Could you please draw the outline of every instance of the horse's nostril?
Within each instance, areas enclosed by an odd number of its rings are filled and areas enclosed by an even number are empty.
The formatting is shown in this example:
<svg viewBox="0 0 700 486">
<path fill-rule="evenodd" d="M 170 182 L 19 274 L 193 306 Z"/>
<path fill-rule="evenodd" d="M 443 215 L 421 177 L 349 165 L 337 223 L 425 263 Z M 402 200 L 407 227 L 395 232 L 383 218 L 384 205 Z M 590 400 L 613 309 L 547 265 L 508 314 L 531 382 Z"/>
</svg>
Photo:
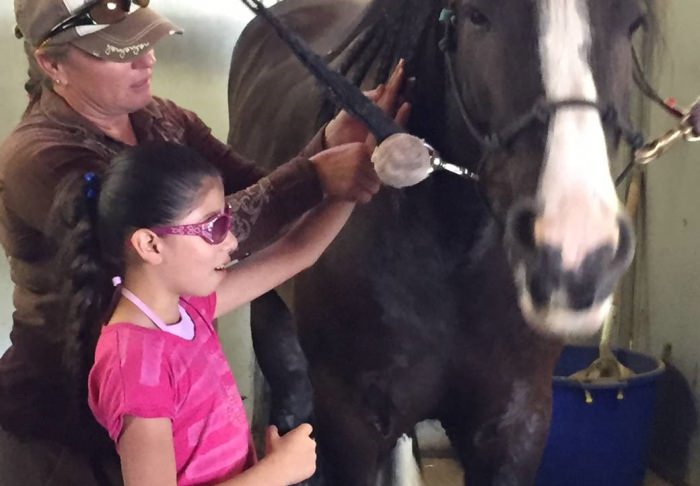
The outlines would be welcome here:
<svg viewBox="0 0 700 486">
<path fill-rule="evenodd" d="M 609 245 L 604 245 L 589 253 L 578 270 L 574 272 L 567 272 L 565 279 L 571 308 L 577 310 L 587 309 L 597 302 L 604 300 L 611 295 L 620 277 L 629 265 L 634 253 L 634 236 L 632 226 L 627 216 L 621 215 L 618 219 L 619 232 L 617 246 Z"/>
<path fill-rule="evenodd" d="M 635 238 L 632 224 L 628 217 L 623 214 L 618 219 L 619 232 L 618 245 L 612 263 L 613 268 L 617 267 L 619 268 L 626 269 L 629 265 L 634 255 L 635 247 Z"/>
<path fill-rule="evenodd" d="M 594 286 L 589 288 L 583 289 L 579 292 L 569 291 L 569 306 L 574 310 L 584 310 L 592 307 L 595 302 L 596 295 Z"/>
<path fill-rule="evenodd" d="M 534 206 L 530 204 L 521 204 L 511 210 L 508 220 L 507 225 L 512 240 L 522 249 L 530 251 L 534 251 L 536 246 L 534 230 L 538 212 Z"/>
</svg>

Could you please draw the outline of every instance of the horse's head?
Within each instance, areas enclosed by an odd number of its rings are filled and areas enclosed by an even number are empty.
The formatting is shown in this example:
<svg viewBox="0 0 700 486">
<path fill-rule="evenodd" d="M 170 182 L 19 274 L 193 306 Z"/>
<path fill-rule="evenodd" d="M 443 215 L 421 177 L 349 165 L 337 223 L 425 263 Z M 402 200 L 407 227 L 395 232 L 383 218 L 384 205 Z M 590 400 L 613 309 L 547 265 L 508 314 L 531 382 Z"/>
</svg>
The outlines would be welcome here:
<svg viewBox="0 0 700 486">
<path fill-rule="evenodd" d="M 381 53 L 377 76 L 381 79 L 396 57 L 409 57 L 409 64 L 421 67 L 411 129 L 430 140 L 452 162 L 474 160 L 476 151 L 482 154 L 479 165 L 468 167 L 479 174 L 481 188 L 494 216 L 505 223 L 505 241 L 524 317 L 537 330 L 560 335 L 589 334 L 599 329 L 611 305 L 613 289 L 633 258 L 634 240 L 631 225 L 617 197 L 608 165 L 621 136 L 638 144 L 628 122 L 633 60 L 631 38 L 656 0 L 388 0 L 371 2 L 356 31 L 328 55 L 330 60 L 338 56 L 339 71 L 355 81 L 365 79 L 372 62 Z M 388 134 L 398 129 L 366 101 L 360 93 L 314 58 L 298 40 L 288 39 L 298 56 L 351 107 L 376 130 Z M 434 58 L 435 45 L 421 40 L 435 32 L 431 27 L 438 11 L 446 33 L 439 43 L 444 64 Z M 434 93 L 440 84 L 440 67 L 444 67 L 444 106 Z M 270 18 L 280 34 L 288 38 L 287 30 Z M 259 0 L 244 0 L 258 5 L 253 8 L 266 15 Z"/>
<path fill-rule="evenodd" d="M 643 0 L 457 0 L 451 13 L 452 45 L 449 63 L 453 67 L 456 91 L 447 78 L 446 98 L 451 137 L 446 142 L 447 156 L 463 160 L 471 158 L 465 143 L 465 129 L 472 123 L 476 132 L 500 136 L 480 138 L 480 144 L 486 155 L 481 166 L 482 187 L 497 218 L 505 222 L 505 243 L 518 291 L 520 307 L 526 320 L 538 330 L 559 335 L 589 334 L 598 330 L 611 304 L 613 288 L 632 260 L 634 247 L 632 227 L 617 196 L 609 165 L 621 135 L 631 135 L 627 127 L 632 67 L 631 36 L 643 22 L 647 6 Z M 459 113 L 462 102 L 465 114 Z"/>
</svg>

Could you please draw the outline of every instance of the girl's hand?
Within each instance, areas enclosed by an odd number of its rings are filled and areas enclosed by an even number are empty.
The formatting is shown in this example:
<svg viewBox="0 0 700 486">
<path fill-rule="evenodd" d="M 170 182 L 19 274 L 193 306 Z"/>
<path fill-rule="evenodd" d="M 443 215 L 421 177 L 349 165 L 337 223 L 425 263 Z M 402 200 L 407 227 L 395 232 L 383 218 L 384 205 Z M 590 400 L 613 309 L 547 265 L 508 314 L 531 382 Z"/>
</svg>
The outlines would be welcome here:
<svg viewBox="0 0 700 486">
<path fill-rule="evenodd" d="M 310 424 L 303 424 L 280 437 L 276 426 L 269 427 L 267 431 L 267 452 L 264 460 L 273 463 L 281 478 L 285 478 L 285 484 L 295 484 L 305 480 L 312 476 L 316 469 L 316 443 L 310 436 L 313 429 Z"/>
</svg>

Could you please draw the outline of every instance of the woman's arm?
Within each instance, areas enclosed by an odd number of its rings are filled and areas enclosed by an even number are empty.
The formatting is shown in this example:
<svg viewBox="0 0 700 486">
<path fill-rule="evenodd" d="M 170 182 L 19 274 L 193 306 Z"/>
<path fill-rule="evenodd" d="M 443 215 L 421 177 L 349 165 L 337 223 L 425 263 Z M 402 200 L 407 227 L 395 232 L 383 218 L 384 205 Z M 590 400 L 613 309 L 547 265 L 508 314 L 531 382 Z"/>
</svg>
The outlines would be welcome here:
<svg viewBox="0 0 700 486">
<path fill-rule="evenodd" d="M 352 184 L 358 177 L 365 178 L 373 176 L 373 185 L 379 185 L 379 180 L 374 173 L 360 169 L 350 160 L 336 160 L 332 157 L 314 157 L 329 148 L 355 142 L 366 142 L 368 131 L 365 126 L 343 110 L 326 125 L 322 127 L 297 157 L 279 167 L 262 179 L 265 172 L 233 151 L 231 147 L 214 138 L 209 128 L 192 112 L 185 110 L 166 100 L 160 101 L 171 110 L 178 110 L 185 128 L 187 143 L 216 165 L 222 173 L 229 202 L 233 208 L 238 224 L 233 229 L 234 234 L 239 240 L 239 248 L 236 255 L 242 255 L 261 248 L 280 235 L 287 226 L 320 201 L 323 195 L 360 202 L 367 202 L 374 192 L 366 192 L 366 187 Z M 404 79 L 404 62 L 400 61 L 386 84 L 366 93 L 385 113 L 395 115 L 398 122 L 403 125 L 407 121 L 409 112 L 407 104 L 397 103 Z"/>
<path fill-rule="evenodd" d="M 220 316 L 252 300 L 282 283 L 313 264 L 337 235 L 351 214 L 355 203 L 326 201 L 308 213 L 288 232 L 276 242 L 231 268 L 223 281 L 217 289 L 217 305 L 215 315 Z"/>
</svg>

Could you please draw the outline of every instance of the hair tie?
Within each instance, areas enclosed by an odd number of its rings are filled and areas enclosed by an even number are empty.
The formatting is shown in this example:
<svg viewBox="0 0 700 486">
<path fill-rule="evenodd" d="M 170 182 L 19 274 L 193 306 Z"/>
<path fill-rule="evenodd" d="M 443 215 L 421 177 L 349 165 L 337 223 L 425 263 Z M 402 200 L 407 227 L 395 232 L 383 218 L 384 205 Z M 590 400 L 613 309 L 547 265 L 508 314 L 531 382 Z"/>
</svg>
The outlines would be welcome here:
<svg viewBox="0 0 700 486">
<path fill-rule="evenodd" d="M 88 200 L 92 200 L 96 199 L 98 192 L 97 177 L 94 172 L 87 172 L 83 177 L 85 181 L 85 195 Z"/>
</svg>

